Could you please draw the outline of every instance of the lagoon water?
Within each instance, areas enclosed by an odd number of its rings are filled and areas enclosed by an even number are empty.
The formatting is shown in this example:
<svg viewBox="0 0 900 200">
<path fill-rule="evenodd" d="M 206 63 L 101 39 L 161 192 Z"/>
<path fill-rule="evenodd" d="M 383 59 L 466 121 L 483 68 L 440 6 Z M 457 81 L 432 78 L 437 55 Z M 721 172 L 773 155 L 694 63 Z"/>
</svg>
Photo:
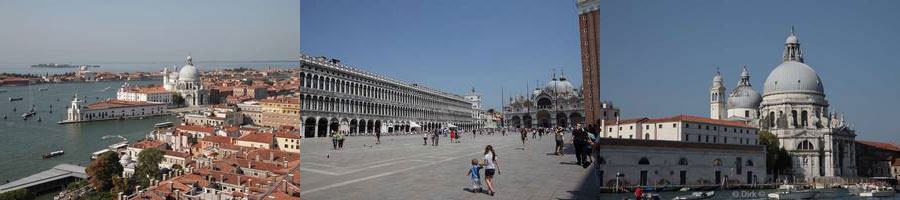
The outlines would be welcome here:
<svg viewBox="0 0 900 200">
<path fill-rule="evenodd" d="M 164 67 L 168 67 L 171 71 L 171 67 L 176 66 L 180 67 L 184 65 L 184 61 L 177 61 L 173 62 L 146 62 L 124 63 L 97 62 L 95 63 L 70 63 L 73 64 L 82 64 L 99 65 L 102 67 L 94 68 L 89 68 L 89 70 L 99 72 L 156 72 L 161 71 Z M 205 71 L 221 69 L 234 68 L 242 67 L 247 68 L 262 69 L 267 67 L 280 68 L 284 68 L 299 67 L 300 62 L 298 61 L 208 61 L 194 61 L 193 63 L 201 70 Z M 79 68 L 31 68 L 30 65 L 40 63 L 0 63 L 0 72 L 11 73 L 36 74 L 40 75 L 49 74 L 61 74 L 69 72 L 76 72 Z"/>
<path fill-rule="evenodd" d="M 107 139 L 100 139 L 106 135 L 122 135 L 130 141 L 135 141 L 145 137 L 155 123 L 178 120 L 172 116 L 161 116 L 146 118 L 142 120 L 114 120 L 60 125 L 56 123 L 62 119 L 74 93 L 78 92 L 79 96 L 87 96 L 87 102 L 91 103 L 115 97 L 116 90 L 125 82 L 120 81 L 110 82 L 52 84 L 45 84 L 26 86 L 0 87 L 6 93 L 0 93 L 0 160 L 0 182 L 12 181 L 45 170 L 62 163 L 70 163 L 86 166 L 92 153 L 122 140 L 117 138 Z M 66 154 L 49 159 L 42 159 L 40 154 L 53 151 L 64 148 Z M 22 120 L 21 114 L 30 109 L 34 104 L 38 115 L 26 121 Z M 145 85 L 150 84 L 159 84 L 159 81 L 130 81 L 129 84 Z M 21 101 L 10 102 L 9 97 L 23 97 Z M 46 88 L 46 91 L 39 91 L 39 88 Z M 6 120 L 1 119 L 4 115 L 8 116 Z M 42 122 L 37 122 L 38 117 L 42 118 Z M 106 91 L 102 90 L 107 87 L 111 88 Z"/>
</svg>

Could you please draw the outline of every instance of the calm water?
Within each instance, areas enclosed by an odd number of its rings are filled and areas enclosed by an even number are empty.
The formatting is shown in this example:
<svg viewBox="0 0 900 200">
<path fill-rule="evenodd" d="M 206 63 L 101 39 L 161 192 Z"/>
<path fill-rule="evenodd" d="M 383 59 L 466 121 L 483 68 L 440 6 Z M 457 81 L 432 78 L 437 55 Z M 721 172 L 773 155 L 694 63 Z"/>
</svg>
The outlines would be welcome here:
<svg viewBox="0 0 900 200">
<path fill-rule="evenodd" d="M 116 138 L 104 140 L 100 138 L 106 135 L 121 135 L 132 141 L 140 139 L 152 129 L 152 125 L 160 122 L 177 120 L 172 116 L 161 116 L 148 118 L 141 120 L 119 120 L 60 125 L 56 123 L 64 117 L 66 106 L 70 103 L 73 93 L 77 90 L 80 96 L 87 96 L 87 102 L 95 102 L 109 98 L 115 98 L 115 92 L 124 82 L 111 82 L 56 84 L 45 84 L 28 86 L 0 87 L 8 92 L 0 93 L 0 160 L 0 181 L 15 180 L 50 168 L 61 163 L 68 163 L 86 165 L 89 161 L 92 153 L 122 140 Z M 65 155 L 45 160 L 40 157 L 42 153 L 50 152 L 59 149 L 65 149 Z M 30 109 L 32 104 L 36 106 L 38 114 L 28 121 L 23 121 L 21 117 L 22 113 Z M 128 84 L 147 85 L 145 84 L 159 84 L 158 81 L 133 81 Z M 23 101 L 9 102 L 8 97 L 23 97 Z M 38 91 L 39 88 L 47 88 L 47 91 Z M 41 117 L 43 122 L 37 122 L 37 117 Z M 2 115 L 7 115 L 8 119 L 3 120 Z M 101 91 L 108 87 L 112 88 L 107 91 Z"/>
<path fill-rule="evenodd" d="M 102 67 L 96 68 L 88 68 L 92 71 L 101 72 L 155 72 L 160 71 L 165 67 L 171 68 L 173 65 L 177 65 L 179 68 L 185 64 L 184 61 L 178 61 L 176 62 L 156 62 L 134 63 L 70 63 L 73 64 L 82 64 L 99 65 Z M 206 71 L 219 69 L 236 68 L 240 67 L 258 69 L 263 69 L 267 67 L 278 68 L 294 68 L 299 67 L 299 60 L 297 61 L 285 61 L 279 62 L 265 61 L 251 62 L 241 61 L 211 62 L 195 61 L 194 64 L 198 66 L 200 70 Z M 38 74 L 42 75 L 47 74 L 60 74 L 78 71 L 78 68 L 31 68 L 30 65 L 40 63 L 0 63 L 0 72 L 13 73 Z"/>
</svg>

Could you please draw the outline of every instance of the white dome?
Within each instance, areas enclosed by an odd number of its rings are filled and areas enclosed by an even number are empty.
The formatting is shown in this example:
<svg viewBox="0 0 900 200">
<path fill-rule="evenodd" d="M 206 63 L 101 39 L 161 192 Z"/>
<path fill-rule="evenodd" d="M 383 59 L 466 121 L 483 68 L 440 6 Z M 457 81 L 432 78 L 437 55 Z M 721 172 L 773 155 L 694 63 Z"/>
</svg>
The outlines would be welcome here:
<svg viewBox="0 0 900 200">
<path fill-rule="evenodd" d="M 549 82 L 545 85 L 545 91 L 551 92 L 559 94 L 573 94 L 574 92 L 574 88 L 570 82 L 563 78 L 564 79 L 557 80 L 553 80 Z"/>
<path fill-rule="evenodd" d="M 192 81 L 197 80 L 197 75 L 198 73 L 196 67 L 192 65 L 188 64 L 181 68 L 178 75 L 178 80 L 183 81 Z"/>
<path fill-rule="evenodd" d="M 769 75 L 765 82 L 764 89 L 764 95 L 769 95 L 783 93 L 807 93 L 824 95 L 823 85 L 815 70 L 803 63 L 795 61 L 787 61 L 776 67 Z"/>
<path fill-rule="evenodd" d="M 727 102 L 729 108 L 737 108 L 758 109 L 762 99 L 761 95 L 751 87 L 742 85 L 735 88 L 729 96 Z"/>
</svg>

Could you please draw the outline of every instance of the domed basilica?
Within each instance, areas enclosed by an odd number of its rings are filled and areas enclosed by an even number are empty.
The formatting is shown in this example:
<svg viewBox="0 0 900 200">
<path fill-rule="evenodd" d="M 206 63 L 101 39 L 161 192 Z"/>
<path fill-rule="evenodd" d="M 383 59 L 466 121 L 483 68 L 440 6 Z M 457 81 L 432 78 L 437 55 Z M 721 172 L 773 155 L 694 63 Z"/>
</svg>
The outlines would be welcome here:
<svg viewBox="0 0 900 200">
<path fill-rule="evenodd" d="M 572 127 L 576 124 L 580 123 L 584 123 L 584 114 L 583 105 L 584 99 L 580 90 L 576 88 L 569 82 L 563 73 L 558 79 L 554 73 L 552 79 L 542 87 L 537 87 L 528 95 L 524 96 L 510 97 L 509 103 L 503 107 L 505 123 L 507 127 L 518 128 L 541 128 L 564 127 Z M 601 109 L 608 109 L 610 114 L 619 112 L 610 106 Z"/>
<path fill-rule="evenodd" d="M 725 95 L 726 91 L 721 74 L 717 71 L 710 90 L 711 118 L 743 121 L 750 125 L 775 134 L 779 140 L 781 146 L 792 156 L 793 164 L 792 174 L 798 179 L 809 179 L 817 177 L 854 177 L 856 173 L 855 152 L 855 131 L 852 126 L 845 122 L 843 116 L 834 111 L 830 111 L 824 90 L 823 83 L 814 69 L 805 63 L 798 38 L 792 30 L 786 41 L 781 64 L 773 69 L 764 83 L 762 96 L 752 88 L 748 68 L 744 67 L 736 87 L 729 94 L 726 100 Z"/>
<path fill-rule="evenodd" d="M 184 100 L 184 104 L 187 106 L 192 106 L 205 105 L 209 103 L 209 93 L 202 84 L 198 69 L 193 65 L 191 56 L 188 56 L 186 63 L 180 70 L 173 68 L 173 72 L 168 72 L 168 68 L 164 68 L 163 73 L 163 86 L 165 90 L 174 92 L 180 95 Z"/>
</svg>

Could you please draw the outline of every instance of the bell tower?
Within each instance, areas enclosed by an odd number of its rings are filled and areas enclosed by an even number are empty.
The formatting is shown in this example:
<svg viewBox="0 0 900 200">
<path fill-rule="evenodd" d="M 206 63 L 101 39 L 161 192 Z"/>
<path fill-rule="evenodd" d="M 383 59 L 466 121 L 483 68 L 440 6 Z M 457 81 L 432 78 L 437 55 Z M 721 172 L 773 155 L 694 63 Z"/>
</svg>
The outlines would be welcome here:
<svg viewBox="0 0 900 200">
<path fill-rule="evenodd" d="M 723 83 L 723 79 L 717 67 L 716 74 L 713 79 L 713 84 L 710 90 L 710 118 L 715 119 L 722 119 L 726 118 L 725 93 L 726 89 Z"/>
</svg>

